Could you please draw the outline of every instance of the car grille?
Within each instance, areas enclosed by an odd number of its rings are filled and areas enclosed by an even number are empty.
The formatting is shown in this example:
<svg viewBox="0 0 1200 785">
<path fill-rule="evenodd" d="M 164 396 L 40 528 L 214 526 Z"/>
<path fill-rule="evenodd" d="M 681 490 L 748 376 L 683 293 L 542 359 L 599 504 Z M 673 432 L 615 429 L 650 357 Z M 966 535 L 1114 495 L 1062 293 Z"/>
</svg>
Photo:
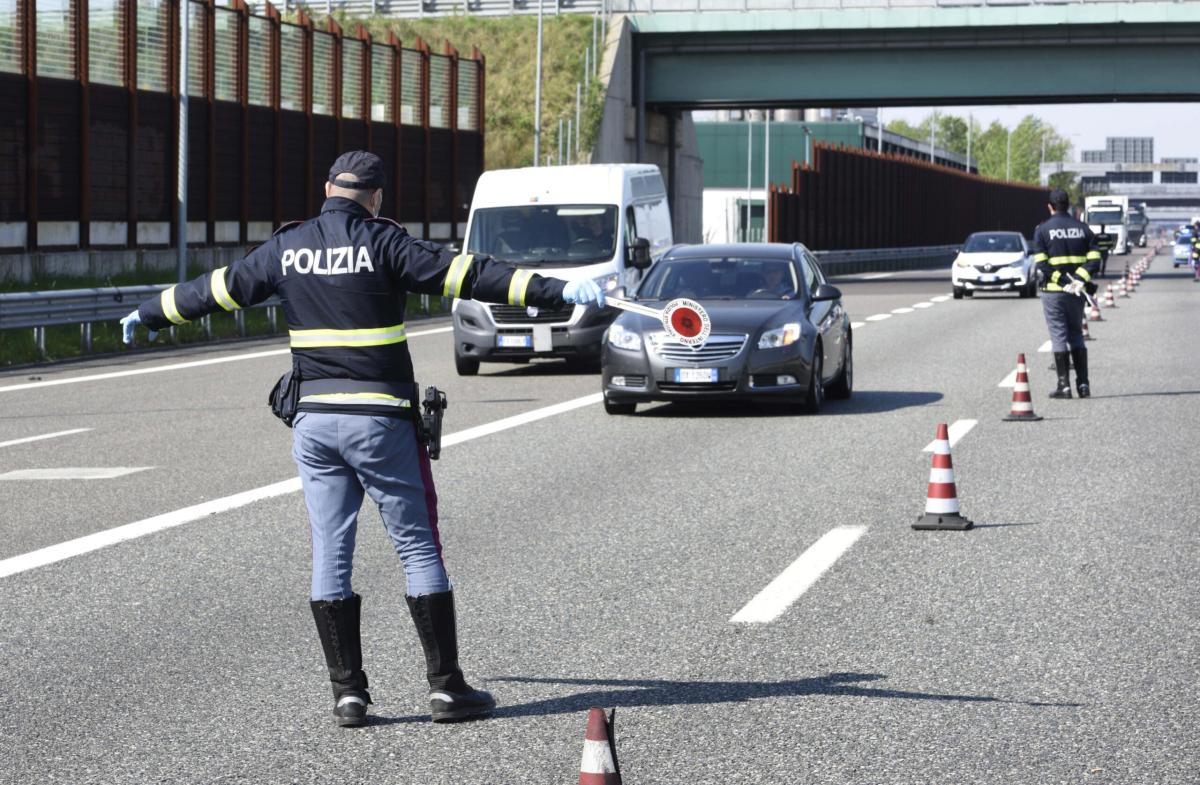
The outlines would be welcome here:
<svg viewBox="0 0 1200 785">
<path fill-rule="evenodd" d="M 677 362 L 696 363 L 711 363 L 727 360 L 737 355 L 745 345 L 748 336 L 744 334 L 711 335 L 703 346 L 694 349 L 669 338 L 662 331 L 646 335 L 649 345 L 653 351 L 665 360 Z"/>
<path fill-rule="evenodd" d="M 571 318 L 574 308 L 574 304 L 568 304 L 559 309 L 544 308 L 537 308 L 537 316 L 530 316 L 525 306 L 501 305 L 489 305 L 493 319 L 498 323 L 521 323 L 525 324 L 540 323 L 563 322 L 567 321 Z"/>
<path fill-rule="evenodd" d="M 707 383 L 675 383 L 661 382 L 657 385 L 661 391 L 668 392 L 731 392 L 735 390 L 737 385 L 736 381 L 727 381 L 729 382 Z"/>
</svg>

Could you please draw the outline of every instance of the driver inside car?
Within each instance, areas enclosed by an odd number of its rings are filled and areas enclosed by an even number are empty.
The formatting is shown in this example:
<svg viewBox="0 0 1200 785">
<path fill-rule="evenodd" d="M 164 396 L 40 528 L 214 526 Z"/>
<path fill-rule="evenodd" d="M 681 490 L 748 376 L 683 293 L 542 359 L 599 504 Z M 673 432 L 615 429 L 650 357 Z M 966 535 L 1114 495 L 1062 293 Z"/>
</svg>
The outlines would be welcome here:
<svg viewBox="0 0 1200 785">
<path fill-rule="evenodd" d="M 763 284 L 762 289 L 778 295 L 783 299 L 791 299 L 795 294 L 793 283 L 785 265 L 777 264 L 766 266 L 763 271 Z"/>
</svg>

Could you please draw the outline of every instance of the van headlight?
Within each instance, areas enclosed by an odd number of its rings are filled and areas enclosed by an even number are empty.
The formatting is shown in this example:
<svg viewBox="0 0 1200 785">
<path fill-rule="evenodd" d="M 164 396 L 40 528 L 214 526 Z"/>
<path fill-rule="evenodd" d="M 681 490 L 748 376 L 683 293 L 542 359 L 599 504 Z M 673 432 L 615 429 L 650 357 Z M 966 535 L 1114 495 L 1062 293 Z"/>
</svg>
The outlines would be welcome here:
<svg viewBox="0 0 1200 785">
<path fill-rule="evenodd" d="M 799 340 L 801 329 L 799 323 L 789 323 L 780 327 L 766 331 L 762 335 L 758 343 L 758 349 L 777 348 L 787 346 Z"/>
<path fill-rule="evenodd" d="M 614 323 L 609 327 L 608 334 L 608 340 L 609 344 L 617 348 L 629 351 L 640 351 L 642 347 L 642 338 L 640 333 L 627 329 L 618 323 Z"/>
<path fill-rule="evenodd" d="M 611 292 L 619 286 L 619 274 L 613 273 L 602 276 L 593 279 L 603 292 L 607 293 Z"/>
</svg>

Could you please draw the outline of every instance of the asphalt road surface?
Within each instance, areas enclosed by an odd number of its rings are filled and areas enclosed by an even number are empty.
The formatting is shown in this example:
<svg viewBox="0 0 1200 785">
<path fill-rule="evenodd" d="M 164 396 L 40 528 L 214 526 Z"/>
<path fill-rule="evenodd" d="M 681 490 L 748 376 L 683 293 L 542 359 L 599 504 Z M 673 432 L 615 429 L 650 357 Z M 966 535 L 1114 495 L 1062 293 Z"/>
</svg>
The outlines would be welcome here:
<svg viewBox="0 0 1200 785">
<path fill-rule="evenodd" d="M 0 636 L 0 781 L 7 783 L 567 783 L 577 781 L 587 707 L 615 707 L 617 747 L 625 783 L 1199 783 L 1200 509 L 1196 467 L 1200 404 L 1199 288 L 1160 255 L 1136 294 L 1091 327 L 1091 400 L 1054 401 L 1039 302 L 998 295 L 953 302 L 944 272 L 857 276 L 839 281 L 855 325 L 856 393 L 814 417 L 729 406 L 644 405 L 634 417 L 607 417 L 598 401 L 598 377 L 551 363 L 486 366 L 478 378 L 455 377 L 447 322 L 412 323 L 410 345 L 421 380 L 447 389 L 449 444 L 435 467 L 447 563 L 457 590 L 463 665 L 470 680 L 495 692 L 501 705 L 492 719 L 452 726 L 430 724 L 420 649 L 403 601 L 403 574 L 373 509 L 364 509 L 354 586 L 364 597 L 364 653 L 375 702 L 371 726 L 357 731 L 333 727 L 328 683 L 307 604 L 309 542 L 287 431 L 268 414 L 264 396 L 288 362 L 281 340 L 138 354 L 0 375 L 0 585 L 5 597 Z M 969 532 L 915 532 L 909 526 L 923 510 L 936 423 L 955 423 L 954 462 L 962 511 L 978 525 Z M 1016 353 L 1027 353 L 1039 423 L 1005 423 Z M 768 586 L 769 621 L 731 620 Z"/>
</svg>

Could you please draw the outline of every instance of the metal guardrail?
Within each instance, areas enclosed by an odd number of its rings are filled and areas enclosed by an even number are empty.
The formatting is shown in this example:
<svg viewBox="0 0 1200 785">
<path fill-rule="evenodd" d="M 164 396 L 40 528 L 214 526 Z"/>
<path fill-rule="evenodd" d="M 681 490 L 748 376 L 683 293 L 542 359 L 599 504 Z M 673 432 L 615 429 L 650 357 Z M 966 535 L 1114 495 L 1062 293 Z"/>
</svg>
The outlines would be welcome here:
<svg viewBox="0 0 1200 785">
<path fill-rule="evenodd" d="M 92 322 L 119 321 L 142 302 L 168 288 L 171 284 L 156 284 L 50 291 L 0 293 L 0 330 L 19 329 L 33 329 L 35 343 L 40 354 L 45 355 L 45 328 L 53 326 L 80 324 L 81 349 L 90 352 L 92 348 Z M 280 305 L 278 298 L 273 297 L 253 307 L 266 308 L 272 332 L 277 330 L 278 320 L 277 309 Z M 243 311 L 234 311 L 239 334 L 245 336 L 246 332 Z M 207 337 L 211 337 L 211 319 L 206 316 L 199 321 Z M 169 331 L 173 341 L 176 333 L 173 326 Z"/>
<path fill-rule="evenodd" d="M 885 249 L 872 249 L 814 252 L 824 272 L 830 277 L 865 272 L 933 269 L 943 267 L 948 270 L 961 245 L 947 245 Z"/>
</svg>

